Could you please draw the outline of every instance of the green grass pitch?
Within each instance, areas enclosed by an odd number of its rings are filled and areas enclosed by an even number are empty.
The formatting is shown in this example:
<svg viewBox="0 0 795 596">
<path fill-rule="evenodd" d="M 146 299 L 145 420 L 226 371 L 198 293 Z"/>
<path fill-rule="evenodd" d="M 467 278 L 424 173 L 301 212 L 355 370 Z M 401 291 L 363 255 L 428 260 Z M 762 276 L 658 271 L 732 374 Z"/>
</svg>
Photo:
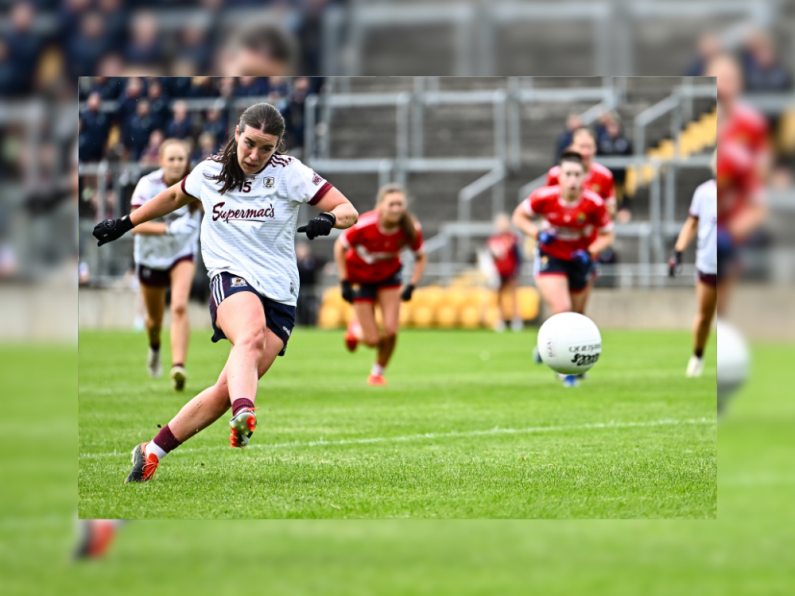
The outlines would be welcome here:
<svg viewBox="0 0 795 596">
<path fill-rule="evenodd" d="M 86 518 L 714 518 L 717 514 L 717 426 L 715 408 L 715 348 L 712 342 L 703 379 L 683 378 L 690 345 L 689 333 L 603 331 L 603 355 L 588 379 L 577 389 L 564 389 L 550 370 L 531 361 L 535 330 L 518 333 L 407 330 L 401 334 L 385 388 L 371 388 L 364 383 L 374 354 L 362 348 L 353 356 L 344 350 L 341 333 L 297 328 L 286 353 L 260 382 L 257 399 L 259 426 L 247 450 L 229 449 L 227 416 L 168 456 L 150 483 L 124 486 L 131 447 L 152 437 L 190 397 L 213 382 L 224 365 L 230 344 L 211 344 L 207 330 L 193 331 L 188 361 L 189 384 L 184 394 L 175 394 L 167 378 L 151 380 L 145 370 L 146 345 L 142 333 L 81 332 L 79 350 L 79 515 Z"/>
</svg>

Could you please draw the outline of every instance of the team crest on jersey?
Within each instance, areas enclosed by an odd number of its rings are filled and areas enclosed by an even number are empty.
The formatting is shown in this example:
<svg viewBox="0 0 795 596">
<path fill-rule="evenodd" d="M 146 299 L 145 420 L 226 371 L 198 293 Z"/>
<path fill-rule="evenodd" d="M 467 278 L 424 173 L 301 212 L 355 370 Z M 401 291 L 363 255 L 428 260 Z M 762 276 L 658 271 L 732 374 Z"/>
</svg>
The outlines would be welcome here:
<svg viewBox="0 0 795 596">
<path fill-rule="evenodd" d="M 596 193 L 600 193 L 599 192 L 601 189 L 600 185 L 598 184 L 592 184 L 591 186 L 591 190 Z"/>
<path fill-rule="evenodd" d="M 247 284 L 245 280 L 241 278 L 237 277 L 231 279 L 231 287 L 237 287 L 246 286 Z"/>
<path fill-rule="evenodd" d="M 264 177 L 263 182 L 265 188 L 274 188 L 275 184 L 275 178 L 271 176 L 266 176 L 268 177 Z"/>
<path fill-rule="evenodd" d="M 587 217 L 585 213 L 580 212 L 577 216 L 577 223 L 581 225 L 585 223 Z"/>
<path fill-rule="evenodd" d="M 313 177 L 312 182 L 314 185 L 318 186 L 323 182 L 323 178 L 318 174 L 314 173 Z"/>
</svg>

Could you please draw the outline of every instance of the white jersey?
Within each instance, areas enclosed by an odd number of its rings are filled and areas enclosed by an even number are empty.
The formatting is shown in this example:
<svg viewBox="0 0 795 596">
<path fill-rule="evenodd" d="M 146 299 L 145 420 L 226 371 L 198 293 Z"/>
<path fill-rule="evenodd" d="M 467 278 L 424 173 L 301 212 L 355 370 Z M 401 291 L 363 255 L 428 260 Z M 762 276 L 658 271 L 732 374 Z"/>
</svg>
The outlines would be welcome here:
<svg viewBox="0 0 795 596">
<path fill-rule="evenodd" d="M 696 264 L 698 270 L 706 274 L 717 274 L 717 186 L 715 180 L 710 180 L 700 185 L 695 191 L 689 211 L 690 215 L 698 219 L 698 238 Z"/>
<path fill-rule="evenodd" d="M 305 203 L 315 205 L 333 186 L 294 157 L 274 155 L 260 172 L 246 177 L 243 184 L 220 195 L 222 183 L 208 178 L 221 173 L 222 165 L 217 155 L 209 158 L 195 167 L 182 183 L 183 192 L 202 201 L 206 213 L 201 228 L 202 257 L 211 278 L 225 271 L 246 279 L 261 295 L 280 303 L 295 305 L 299 291 L 299 280 L 294 246 L 300 206 Z"/>
<path fill-rule="evenodd" d="M 153 269 L 169 269 L 175 261 L 186 256 L 195 254 L 198 249 L 199 230 L 197 225 L 194 231 L 186 234 L 175 234 L 156 235 L 134 234 L 134 259 L 136 263 Z M 130 204 L 135 207 L 140 207 L 168 187 L 165 181 L 163 169 L 161 168 L 141 178 L 134 191 Z M 201 218 L 200 210 L 191 215 L 189 206 L 184 206 L 165 216 L 151 221 L 168 224 L 180 218 Z"/>
</svg>

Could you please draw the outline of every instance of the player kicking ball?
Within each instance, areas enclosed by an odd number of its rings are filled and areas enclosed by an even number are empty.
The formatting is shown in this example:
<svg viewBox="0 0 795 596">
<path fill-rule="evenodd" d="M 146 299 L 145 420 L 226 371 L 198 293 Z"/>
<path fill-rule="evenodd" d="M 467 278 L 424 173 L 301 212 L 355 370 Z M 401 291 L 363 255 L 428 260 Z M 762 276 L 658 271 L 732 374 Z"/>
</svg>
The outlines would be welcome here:
<svg viewBox="0 0 795 596">
<path fill-rule="evenodd" d="M 559 185 L 543 187 L 536 190 L 515 209 L 512 219 L 517 228 L 537 240 L 534 270 L 536 284 L 552 315 L 565 312 L 574 312 L 583 314 L 598 271 L 597 260 L 598 254 L 612 244 L 614 238 L 613 225 L 604 200 L 597 194 L 582 187 L 586 173 L 580 153 L 565 150 L 560 157 Z M 574 375 L 559 375 L 566 387 L 578 386 L 578 377 Z M 541 218 L 541 225 L 534 224 L 536 218 Z M 538 362 L 539 354 L 533 354 Z"/>
<path fill-rule="evenodd" d="M 341 234 L 334 245 L 334 255 L 338 270 L 343 298 L 353 304 L 355 314 L 346 333 L 345 340 L 348 351 L 354 351 L 360 342 L 378 351 L 367 383 L 376 386 L 386 386 L 385 371 L 395 348 L 399 324 L 401 301 L 410 301 L 414 289 L 421 279 L 426 264 L 421 227 L 407 208 L 407 197 L 402 185 L 388 184 L 379 189 L 375 209 L 362 215 L 358 223 Z M 402 288 L 400 251 L 406 248 L 412 250 L 416 259 L 410 283 Z M 375 314 L 376 304 L 380 308 L 383 319 L 383 334 L 379 330 Z"/>
<path fill-rule="evenodd" d="M 698 311 L 695 318 L 693 333 L 694 350 L 686 369 L 686 377 L 701 377 L 704 366 L 703 355 L 710 331 L 718 299 L 718 209 L 717 205 L 718 197 L 717 182 L 713 179 L 700 185 L 695 191 L 689 211 L 689 216 L 682 229 L 675 244 L 674 253 L 669 262 L 669 274 L 672 278 L 681 271 L 682 253 L 697 234 L 697 252 L 696 259 L 697 277 L 696 292 L 698 303 Z M 717 177 L 717 150 L 713 153 L 712 162 L 713 176 Z"/>
<path fill-rule="evenodd" d="M 233 344 L 225 366 L 215 384 L 198 394 L 151 440 L 137 445 L 132 452 L 133 467 L 125 482 L 148 482 L 165 456 L 232 409 L 230 447 L 245 447 L 257 426 L 255 403 L 258 380 L 268 371 L 278 355 L 283 355 L 294 324 L 299 282 L 294 245 L 295 232 L 306 232 L 308 239 L 328 235 L 333 227 L 345 229 L 357 222 L 357 211 L 339 191 L 295 158 L 278 154 L 286 125 L 278 110 L 268 103 L 258 103 L 244 110 L 234 134 L 219 156 L 214 156 L 197 165 L 183 181 L 162 191 L 132 213 L 120 219 L 103 221 L 93 229 L 100 246 L 116 239 L 139 225 L 200 200 L 206 213 L 201 228 L 202 255 L 211 280 L 210 310 L 215 342 L 226 338 Z M 296 231 L 299 209 L 304 203 L 316 206 L 322 213 Z"/>
</svg>

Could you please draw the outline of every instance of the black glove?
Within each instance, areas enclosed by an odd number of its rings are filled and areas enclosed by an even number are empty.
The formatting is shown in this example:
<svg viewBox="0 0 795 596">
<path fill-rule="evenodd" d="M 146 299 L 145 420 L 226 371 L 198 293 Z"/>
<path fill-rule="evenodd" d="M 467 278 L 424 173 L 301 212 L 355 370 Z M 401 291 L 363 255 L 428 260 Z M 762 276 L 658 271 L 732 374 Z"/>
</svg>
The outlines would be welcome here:
<svg viewBox="0 0 795 596">
<path fill-rule="evenodd" d="M 406 285 L 401 294 L 401 301 L 410 301 L 412 297 L 413 292 L 415 289 L 415 285 L 411 284 Z"/>
<path fill-rule="evenodd" d="M 668 260 L 669 270 L 669 277 L 674 277 L 681 272 L 682 268 L 682 251 L 677 251 L 675 250 L 672 257 Z"/>
<path fill-rule="evenodd" d="M 336 217 L 333 213 L 323 212 L 311 220 L 305 225 L 298 228 L 296 232 L 300 233 L 305 232 L 309 240 L 313 240 L 315 237 L 322 236 L 328 236 L 331 230 L 334 226 L 336 222 Z"/>
<path fill-rule="evenodd" d="M 99 223 L 94 227 L 93 236 L 98 239 L 98 247 L 109 242 L 116 240 L 134 227 L 130 219 L 129 214 L 119 219 L 109 219 Z"/>
<path fill-rule="evenodd" d="M 350 303 L 353 303 L 354 297 L 354 292 L 351 283 L 346 280 L 341 282 L 341 293 L 344 300 Z"/>
</svg>

